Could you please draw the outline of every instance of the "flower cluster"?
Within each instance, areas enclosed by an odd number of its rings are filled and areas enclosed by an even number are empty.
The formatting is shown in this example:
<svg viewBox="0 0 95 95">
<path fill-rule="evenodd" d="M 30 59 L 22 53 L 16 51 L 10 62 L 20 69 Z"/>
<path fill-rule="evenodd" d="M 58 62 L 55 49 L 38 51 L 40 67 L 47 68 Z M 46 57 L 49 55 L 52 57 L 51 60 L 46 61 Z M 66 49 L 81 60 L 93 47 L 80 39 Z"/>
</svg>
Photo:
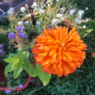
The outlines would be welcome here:
<svg viewBox="0 0 95 95">
<path fill-rule="evenodd" d="M 5 93 L 9 94 L 10 92 L 11 94 L 11 90 L 5 90 Z M 17 88 L 22 88 L 23 86 L 23 84 L 21 84 L 17 86 L 19 87 Z M 8 88 L 10 88 L 9 86 Z"/>
</svg>

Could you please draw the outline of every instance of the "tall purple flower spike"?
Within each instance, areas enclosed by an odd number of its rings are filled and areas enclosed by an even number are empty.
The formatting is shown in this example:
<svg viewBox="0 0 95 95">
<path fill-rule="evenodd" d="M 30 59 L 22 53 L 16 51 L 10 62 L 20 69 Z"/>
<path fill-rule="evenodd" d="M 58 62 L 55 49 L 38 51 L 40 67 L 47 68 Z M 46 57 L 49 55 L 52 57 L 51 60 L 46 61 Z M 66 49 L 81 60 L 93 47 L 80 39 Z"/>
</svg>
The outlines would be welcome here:
<svg viewBox="0 0 95 95">
<path fill-rule="evenodd" d="M 16 29 L 16 31 L 20 32 L 24 30 L 26 28 L 23 26 L 17 26 Z"/>
<path fill-rule="evenodd" d="M 15 37 L 15 33 L 13 32 L 9 32 L 8 36 L 9 38 L 10 39 L 16 38 Z"/>
</svg>

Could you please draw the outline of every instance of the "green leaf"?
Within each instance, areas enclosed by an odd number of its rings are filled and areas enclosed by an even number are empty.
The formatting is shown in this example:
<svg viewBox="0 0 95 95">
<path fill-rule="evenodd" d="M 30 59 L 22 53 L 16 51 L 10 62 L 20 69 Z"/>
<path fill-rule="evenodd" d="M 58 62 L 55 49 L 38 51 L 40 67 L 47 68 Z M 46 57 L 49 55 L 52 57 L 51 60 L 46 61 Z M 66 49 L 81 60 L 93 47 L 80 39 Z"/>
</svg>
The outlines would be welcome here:
<svg viewBox="0 0 95 95">
<path fill-rule="evenodd" d="M 15 57 L 10 57 L 3 60 L 8 63 L 15 64 L 19 62 L 19 58 Z"/>
<path fill-rule="evenodd" d="M 43 86 L 45 86 L 49 83 L 51 76 L 52 75 L 42 71 L 41 66 L 42 65 L 36 64 L 37 72 L 39 77 L 43 84 Z"/>
<path fill-rule="evenodd" d="M 16 57 L 16 54 L 10 53 L 9 54 L 8 58 L 11 57 Z"/>
<path fill-rule="evenodd" d="M 27 65 L 25 66 L 24 64 L 23 68 L 30 76 L 35 77 L 37 76 L 37 72 L 35 67 L 31 64 L 28 64 L 28 67 Z"/>
<path fill-rule="evenodd" d="M 13 64 L 8 64 L 5 69 L 4 73 L 7 79 L 7 76 L 8 72 L 9 72 L 13 71 L 13 67 L 12 69 L 11 66 Z"/>
<path fill-rule="evenodd" d="M 23 70 L 23 68 L 21 67 L 17 67 L 16 69 L 15 67 L 13 74 L 14 78 L 17 78 L 19 75 Z"/>
<path fill-rule="evenodd" d="M 25 62 L 29 62 L 29 51 L 26 51 Z"/>
<path fill-rule="evenodd" d="M 20 49 L 22 50 L 19 50 L 16 57 L 20 59 L 19 65 L 20 64 L 21 65 L 24 61 L 25 57 L 27 53 L 27 52 L 23 50 L 25 49 Z"/>
<path fill-rule="evenodd" d="M 39 24 L 36 24 L 36 25 L 41 32 L 43 33 L 43 31 Z"/>
</svg>

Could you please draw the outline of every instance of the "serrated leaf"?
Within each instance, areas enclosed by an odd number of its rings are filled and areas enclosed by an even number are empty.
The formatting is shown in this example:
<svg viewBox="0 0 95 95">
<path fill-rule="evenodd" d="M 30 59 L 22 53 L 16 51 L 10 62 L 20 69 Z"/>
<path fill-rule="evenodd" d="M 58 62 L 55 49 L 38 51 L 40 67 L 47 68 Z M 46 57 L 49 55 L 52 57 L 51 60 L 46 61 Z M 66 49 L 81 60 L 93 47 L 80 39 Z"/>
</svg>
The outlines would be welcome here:
<svg viewBox="0 0 95 95">
<path fill-rule="evenodd" d="M 14 69 L 10 66 L 13 64 L 8 64 L 5 69 L 4 72 L 4 73 L 7 79 L 7 76 L 8 72 L 14 71 L 12 70 Z"/>
<path fill-rule="evenodd" d="M 35 67 L 31 64 L 28 64 L 28 66 L 25 66 L 24 64 L 23 68 L 30 76 L 35 77 L 37 76 L 37 72 Z"/>
<path fill-rule="evenodd" d="M 11 57 L 4 59 L 4 61 L 11 64 L 15 64 L 19 62 L 19 58 L 15 57 Z"/>
<path fill-rule="evenodd" d="M 39 77 L 43 84 L 43 86 L 45 86 L 49 83 L 51 76 L 52 75 L 42 71 L 41 66 L 42 65 L 36 64 L 37 72 Z"/>
<path fill-rule="evenodd" d="M 23 68 L 21 67 L 17 67 L 16 69 L 15 67 L 13 74 L 14 78 L 17 78 L 19 75 L 23 70 Z"/>
<path fill-rule="evenodd" d="M 10 53 L 9 54 L 8 58 L 11 57 L 16 57 L 16 54 Z"/>
</svg>

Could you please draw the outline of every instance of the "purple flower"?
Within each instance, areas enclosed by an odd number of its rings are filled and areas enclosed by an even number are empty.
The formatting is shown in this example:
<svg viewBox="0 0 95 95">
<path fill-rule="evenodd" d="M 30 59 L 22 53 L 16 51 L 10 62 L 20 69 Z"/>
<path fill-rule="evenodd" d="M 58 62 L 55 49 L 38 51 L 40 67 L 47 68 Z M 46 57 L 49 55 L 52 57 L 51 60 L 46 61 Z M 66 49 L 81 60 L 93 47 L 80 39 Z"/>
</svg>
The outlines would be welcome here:
<svg viewBox="0 0 95 95">
<path fill-rule="evenodd" d="M 7 4 L 10 8 L 12 5 L 12 3 L 11 2 L 7 2 Z"/>
<path fill-rule="evenodd" d="M 14 32 L 10 32 L 8 35 L 9 39 L 11 39 L 15 38 L 15 33 Z"/>
<path fill-rule="evenodd" d="M 24 30 L 26 28 L 23 26 L 17 26 L 16 29 L 16 31 L 20 32 Z"/>
<path fill-rule="evenodd" d="M 28 36 L 27 37 L 26 33 L 21 32 L 20 31 L 18 35 L 23 38 L 27 38 Z"/>
<path fill-rule="evenodd" d="M 1 50 L 3 47 L 3 45 L 1 43 L 0 46 Z"/>
<path fill-rule="evenodd" d="M 0 55 L 2 55 L 3 54 L 3 50 L 0 50 Z"/>
<path fill-rule="evenodd" d="M 28 36 L 24 33 L 22 33 L 22 38 L 27 38 Z"/>
<path fill-rule="evenodd" d="M 23 84 L 20 84 L 18 87 L 18 88 L 22 88 L 23 86 Z"/>
<path fill-rule="evenodd" d="M 5 94 L 6 92 L 7 94 L 11 93 L 11 90 L 5 90 Z M 9 86 L 8 88 L 10 88 Z"/>
</svg>

